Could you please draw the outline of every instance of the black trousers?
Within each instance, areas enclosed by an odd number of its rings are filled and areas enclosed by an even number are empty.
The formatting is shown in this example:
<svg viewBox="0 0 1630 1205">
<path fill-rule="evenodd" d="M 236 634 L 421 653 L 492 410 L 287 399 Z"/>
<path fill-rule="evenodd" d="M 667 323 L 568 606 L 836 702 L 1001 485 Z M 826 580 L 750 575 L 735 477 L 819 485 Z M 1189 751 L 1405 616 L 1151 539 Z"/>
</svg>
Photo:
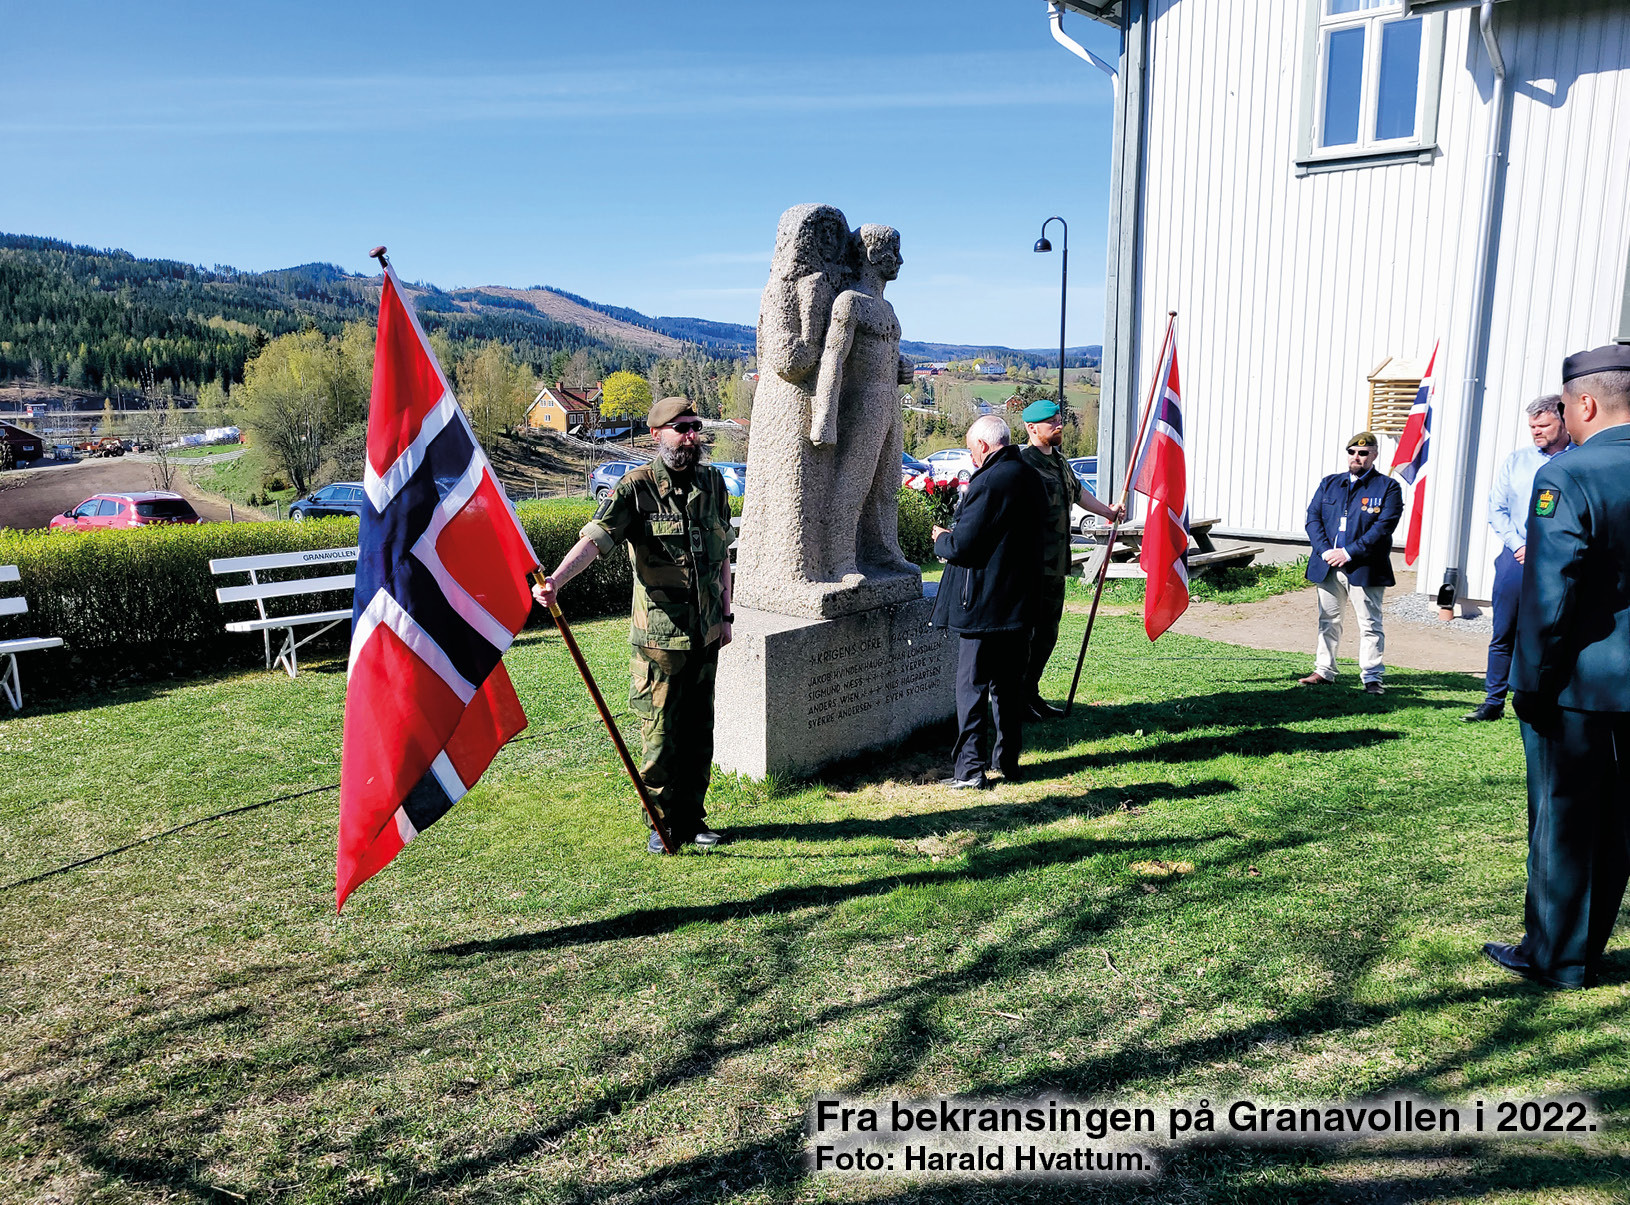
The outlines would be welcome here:
<svg viewBox="0 0 1630 1205">
<path fill-rule="evenodd" d="M 1515 645 L 1523 568 L 1509 549 L 1502 549 L 1496 560 L 1492 599 L 1493 632 L 1488 651 L 1486 675 L 1486 703 L 1504 705 L 1508 688 L 1509 673 Z"/>
<path fill-rule="evenodd" d="M 960 636 L 956 680 L 956 699 L 959 730 L 953 752 L 954 775 L 960 779 L 978 777 L 991 767 L 993 761 L 986 753 L 985 728 L 988 713 L 996 729 L 994 764 L 1005 773 L 1017 771 L 1022 745 L 1022 725 L 1028 705 L 1027 676 L 1029 632 L 1019 631 Z"/>
<path fill-rule="evenodd" d="M 1065 602 L 1067 578 L 1060 576 L 1043 576 L 1035 601 L 1036 619 L 1029 639 L 1027 684 L 1029 697 L 1040 698 L 1039 684 L 1056 645 Z"/>
<path fill-rule="evenodd" d="M 1592 982 L 1618 914 L 1630 872 L 1630 714 L 1563 710 L 1542 734 L 1526 723 L 1521 726 L 1527 760 L 1529 845 L 1524 937 L 1520 947 L 1535 967 L 1565 984 Z"/>
</svg>

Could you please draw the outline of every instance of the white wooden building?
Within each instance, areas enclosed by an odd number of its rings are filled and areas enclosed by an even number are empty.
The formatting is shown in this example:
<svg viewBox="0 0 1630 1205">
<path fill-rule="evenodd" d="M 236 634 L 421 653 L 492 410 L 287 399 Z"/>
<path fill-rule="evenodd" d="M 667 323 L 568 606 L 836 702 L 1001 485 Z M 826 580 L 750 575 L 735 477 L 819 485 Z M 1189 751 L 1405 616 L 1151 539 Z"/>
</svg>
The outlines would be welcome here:
<svg viewBox="0 0 1630 1205">
<path fill-rule="evenodd" d="M 1456 569 L 1462 597 L 1488 598 L 1496 549 L 1485 521 L 1487 487 L 1500 460 L 1526 438 L 1522 407 L 1559 387 L 1564 354 L 1630 336 L 1630 1 L 1617 0 L 1063 0 L 1065 5 L 1123 30 L 1117 77 L 1100 462 L 1118 490 L 1168 309 L 1177 311 L 1193 512 L 1222 516 L 1227 529 L 1260 537 L 1301 538 L 1307 500 L 1321 475 L 1344 468 L 1343 441 L 1371 423 L 1369 375 L 1386 362 L 1424 361 L 1441 340 L 1420 589 L 1431 592 Z M 1497 87 L 1491 52 L 1504 61 L 1504 88 Z"/>
</svg>

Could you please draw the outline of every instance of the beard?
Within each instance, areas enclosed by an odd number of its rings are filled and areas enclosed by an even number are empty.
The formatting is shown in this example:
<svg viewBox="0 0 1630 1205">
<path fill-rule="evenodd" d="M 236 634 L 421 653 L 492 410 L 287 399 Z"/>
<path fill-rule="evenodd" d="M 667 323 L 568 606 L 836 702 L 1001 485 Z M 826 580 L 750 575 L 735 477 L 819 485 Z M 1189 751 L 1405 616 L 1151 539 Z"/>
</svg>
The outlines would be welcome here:
<svg viewBox="0 0 1630 1205">
<path fill-rule="evenodd" d="M 1056 448 L 1061 446 L 1063 437 L 1063 430 L 1061 426 L 1060 428 L 1050 433 L 1048 437 L 1048 442 L 1052 447 Z"/>
<path fill-rule="evenodd" d="M 659 450 L 660 457 L 667 468 L 676 472 L 688 472 L 697 465 L 700 455 L 700 449 L 698 445 L 691 443 L 672 446 L 662 445 Z"/>
</svg>

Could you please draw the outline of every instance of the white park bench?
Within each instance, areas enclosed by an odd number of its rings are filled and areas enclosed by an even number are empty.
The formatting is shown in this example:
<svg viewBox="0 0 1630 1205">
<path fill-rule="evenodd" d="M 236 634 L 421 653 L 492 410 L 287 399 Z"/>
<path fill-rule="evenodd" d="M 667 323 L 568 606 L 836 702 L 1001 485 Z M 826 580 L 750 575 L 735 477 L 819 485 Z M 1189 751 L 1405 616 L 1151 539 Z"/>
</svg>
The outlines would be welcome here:
<svg viewBox="0 0 1630 1205">
<path fill-rule="evenodd" d="M 0 688 L 13 710 L 21 710 L 22 698 L 17 662 L 17 653 L 60 647 L 63 643 L 62 639 L 54 637 L 25 637 L 0 641 Z M 26 599 L 20 596 L 0 598 L 0 616 L 24 614 L 29 610 Z M 20 578 L 17 566 L 0 566 L 0 583 L 18 582 Z"/>
<path fill-rule="evenodd" d="M 229 632 L 262 634 L 268 670 L 281 664 L 292 679 L 297 675 L 297 650 L 337 625 L 352 619 L 352 608 L 282 616 L 267 616 L 265 600 L 355 590 L 354 564 L 359 550 L 354 547 L 317 549 L 286 553 L 213 559 L 208 563 L 212 574 L 248 573 L 249 584 L 217 588 L 217 599 L 223 604 L 254 601 L 259 618 L 227 622 L 225 628 Z M 266 581 L 259 576 L 265 571 L 340 564 L 353 563 L 353 572 L 337 575 Z M 285 633 L 274 656 L 271 633 L 280 630 Z M 318 629 L 297 640 L 297 629 L 314 626 Z"/>
</svg>

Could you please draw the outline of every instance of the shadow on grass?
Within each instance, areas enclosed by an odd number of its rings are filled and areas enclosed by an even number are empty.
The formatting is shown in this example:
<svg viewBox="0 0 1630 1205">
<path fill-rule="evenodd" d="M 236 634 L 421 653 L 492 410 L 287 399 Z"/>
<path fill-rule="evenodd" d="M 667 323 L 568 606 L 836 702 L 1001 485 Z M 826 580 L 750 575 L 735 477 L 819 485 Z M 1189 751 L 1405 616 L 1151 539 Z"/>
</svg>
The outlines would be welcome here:
<svg viewBox="0 0 1630 1205">
<path fill-rule="evenodd" d="M 1107 788 L 1094 788 L 1077 795 L 1060 794 L 1017 803 L 997 803 L 881 817 L 847 817 L 839 820 L 737 825 L 729 827 L 730 842 L 757 841 L 823 842 L 875 837 L 908 840 L 965 829 L 980 831 L 1008 831 L 1054 822 L 1067 816 L 1096 817 L 1129 807 L 1141 807 L 1157 802 L 1211 798 L 1238 790 L 1236 784 L 1222 779 L 1212 779 L 1183 785 L 1167 782 L 1139 783 Z M 713 856 L 736 856 L 732 846 L 726 845 Z M 918 789 L 928 793 L 937 789 L 924 785 Z"/>
</svg>

